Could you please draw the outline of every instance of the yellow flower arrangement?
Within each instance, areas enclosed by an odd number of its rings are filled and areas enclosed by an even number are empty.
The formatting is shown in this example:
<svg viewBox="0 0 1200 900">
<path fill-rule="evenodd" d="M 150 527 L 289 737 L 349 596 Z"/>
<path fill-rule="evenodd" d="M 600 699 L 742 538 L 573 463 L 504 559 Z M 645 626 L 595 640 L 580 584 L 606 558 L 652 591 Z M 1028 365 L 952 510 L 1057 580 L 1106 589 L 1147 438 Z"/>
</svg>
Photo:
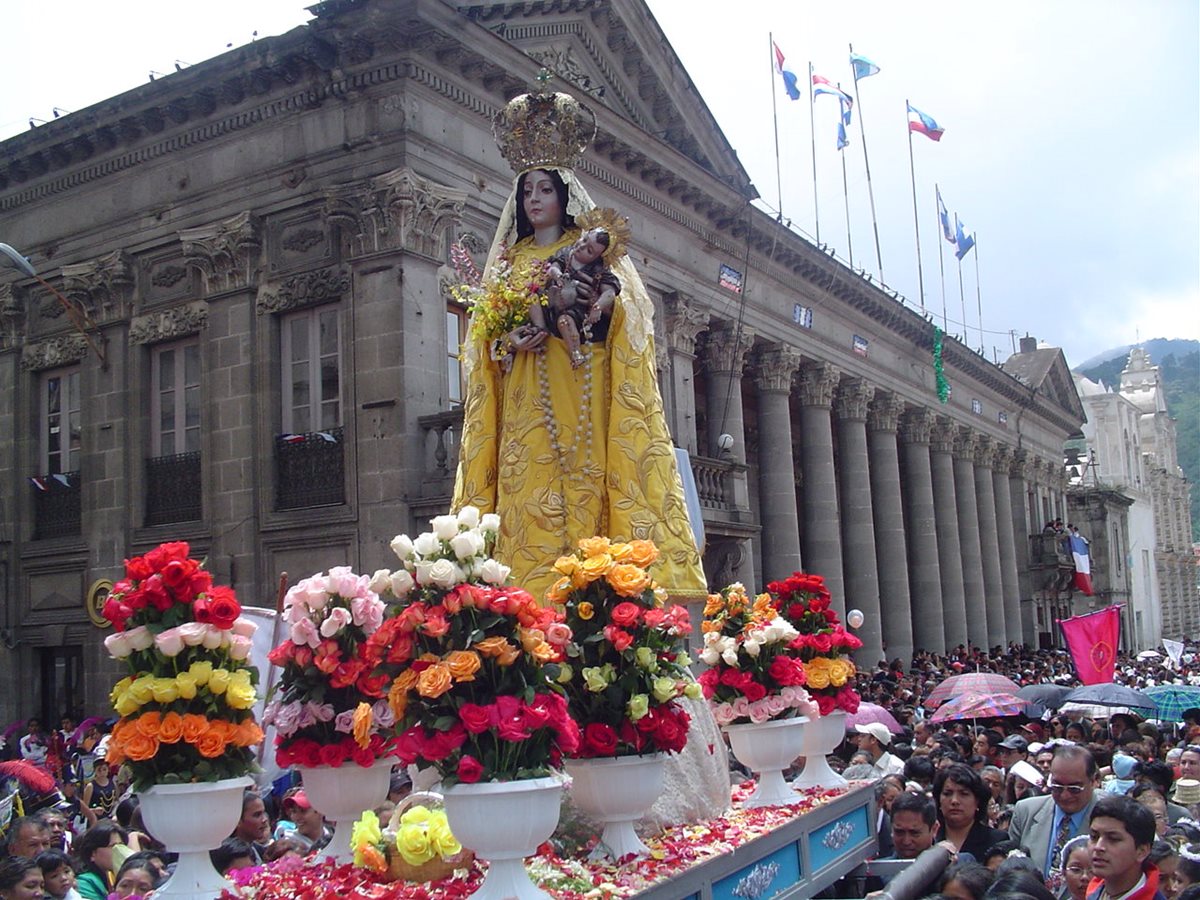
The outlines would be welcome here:
<svg viewBox="0 0 1200 900">
<path fill-rule="evenodd" d="M 489 342 L 502 338 L 515 328 L 529 322 L 529 308 L 533 302 L 544 302 L 541 295 L 545 286 L 545 270 L 539 262 L 514 267 L 507 259 L 501 258 L 478 284 L 463 283 L 452 287 L 451 294 L 457 300 L 470 306 L 472 313 L 469 335 L 471 340 Z"/>
<path fill-rule="evenodd" d="M 207 686 L 212 694 L 224 697 L 225 705 L 234 710 L 247 710 L 253 707 L 257 695 L 248 670 L 240 669 L 232 672 L 222 668 L 214 669 L 210 662 L 195 662 L 187 670 L 173 677 L 154 676 L 145 674 L 135 677 L 127 676 L 116 683 L 110 694 L 110 701 L 119 716 L 130 716 L 149 703 L 170 704 L 178 700 L 193 700 L 198 688 Z"/>
</svg>

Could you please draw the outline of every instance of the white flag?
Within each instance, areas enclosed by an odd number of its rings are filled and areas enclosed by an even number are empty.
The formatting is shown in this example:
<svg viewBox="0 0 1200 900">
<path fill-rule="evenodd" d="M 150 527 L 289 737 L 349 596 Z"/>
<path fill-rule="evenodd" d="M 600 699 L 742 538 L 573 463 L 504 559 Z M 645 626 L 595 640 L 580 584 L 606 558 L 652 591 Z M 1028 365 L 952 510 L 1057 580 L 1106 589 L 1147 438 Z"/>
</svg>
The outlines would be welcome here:
<svg viewBox="0 0 1200 900">
<path fill-rule="evenodd" d="M 1175 668 L 1179 668 L 1184 647 L 1183 642 L 1163 638 L 1162 643 Z"/>
</svg>

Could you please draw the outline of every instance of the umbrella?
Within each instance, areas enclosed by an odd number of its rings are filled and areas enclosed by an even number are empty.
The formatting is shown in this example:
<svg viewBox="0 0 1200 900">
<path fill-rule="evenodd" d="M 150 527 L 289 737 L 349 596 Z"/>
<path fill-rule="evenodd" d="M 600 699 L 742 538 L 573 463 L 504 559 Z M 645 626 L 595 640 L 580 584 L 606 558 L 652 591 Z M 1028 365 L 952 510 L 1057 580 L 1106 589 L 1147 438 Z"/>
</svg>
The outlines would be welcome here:
<svg viewBox="0 0 1200 900">
<path fill-rule="evenodd" d="M 892 734 L 903 734 L 903 729 L 891 713 L 879 705 L 862 701 L 855 713 L 847 715 L 845 723 L 847 730 L 853 730 L 855 725 L 865 725 L 873 723 L 879 723 L 885 725 Z"/>
<path fill-rule="evenodd" d="M 1064 699 L 1069 702 L 1076 702 L 1106 707 L 1134 707 L 1153 712 L 1156 708 L 1154 700 L 1146 694 L 1123 685 L 1112 683 L 1102 683 L 1098 684 L 1085 685 L 1074 690 Z"/>
<path fill-rule="evenodd" d="M 1034 684 L 1022 687 L 1016 692 L 1016 696 L 1036 704 L 1046 709 L 1057 709 L 1062 703 L 1067 694 L 1071 693 L 1072 687 L 1052 684 Z"/>
<path fill-rule="evenodd" d="M 1136 659 L 1141 661 L 1142 660 L 1154 659 L 1161 658 L 1162 655 L 1156 651 L 1152 650 L 1146 650 L 1137 654 Z"/>
<path fill-rule="evenodd" d="M 1031 704 L 1027 701 L 1009 693 L 989 693 L 969 692 L 952 698 L 940 707 L 930 719 L 934 723 L 955 720 L 1015 716 L 1026 714 Z"/>
<path fill-rule="evenodd" d="M 1106 719 L 1119 714 L 1130 715 L 1138 719 L 1145 719 L 1146 710 L 1119 706 L 1113 707 L 1092 703 L 1066 701 L 1056 712 L 1064 715 L 1079 714 L 1090 719 Z"/>
<path fill-rule="evenodd" d="M 996 694 L 1015 695 L 1019 689 L 1016 683 L 1004 676 L 995 673 L 983 672 L 973 672 L 949 677 L 936 686 L 924 703 L 926 708 L 934 709 L 951 698 L 970 692 L 985 694 Z"/>
<path fill-rule="evenodd" d="M 1157 705 L 1159 719 L 1173 721 L 1182 722 L 1184 712 L 1191 709 L 1200 709 L 1200 686 L 1172 684 L 1167 684 L 1148 688 L 1145 692 Z"/>
</svg>

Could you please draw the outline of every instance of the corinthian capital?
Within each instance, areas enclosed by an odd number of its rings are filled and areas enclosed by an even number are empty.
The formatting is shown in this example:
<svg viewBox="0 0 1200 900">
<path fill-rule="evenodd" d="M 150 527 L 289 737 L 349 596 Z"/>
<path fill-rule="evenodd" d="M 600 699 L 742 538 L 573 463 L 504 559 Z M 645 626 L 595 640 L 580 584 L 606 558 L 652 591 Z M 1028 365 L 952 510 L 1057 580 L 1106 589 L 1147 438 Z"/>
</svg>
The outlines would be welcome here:
<svg viewBox="0 0 1200 900">
<path fill-rule="evenodd" d="M 900 419 L 900 434 L 905 443 L 927 444 L 930 439 L 931 430 L 935 420 L 934 414 L 928 408 L 921 407 L 908 410 Z"/>
<path fill-rule="evenodd" d="M 903 399 L 896 393 L 882 389 L 877 389 L 870 405 L 868 419 L 868 426 L 871 431 L 896 432 L 898 428 L 899 418 L 904 409 Z"/>
<path fill-rule="evenodd" d="M 705 348 L 706 363 L 715 372 L 725 374 L 740 374 L 745 366 L 747 354 L 753 343 L 755 336 L 753 331 L 744 326 L 739 329 L 736 323 L 720 320 L 714 321 L 710 326 Z"/>
<path fill-rule="evenodd" d="M 805 366 L 801 369 L 800 388 L 800 398 L 802 405 L 828 408 L 832 406 L 833 397 L 841 372 L 829 362 L 817 362 Z"/>
<path fill-rule="evenodd" d="M 670 351 L 694 354 L 698 335 L 709 325 L 710 313 L 704 309 L 694 300 L 676 292 L 672 292 L 664 295 L 665 325 L 665 343 Z"/>
<path fill-rule="evenodd" d="M 984 435 L 980 435 L 976 443 L 974 458 L 975 466 L 986 469 L 992 467 L 995 459 L 996 445 L 994 441 L 991 437 Z"/>
<path fill-rule="evenodd" d="M 200 271 L 204 279 L 206 291 L 210 294 L 249 287 L 256 279 L 261 242 L 259 219 L 246 211 L 226 220 L 197 228 L 184 230 L 179 233 L 186 263 Z"/>
<path fill-rule="evenodd" d="M 954 439 L 954 455 L 956 459 L 973 461 L 976 448 L 976 443 L 979 436 L 971 429 L 967 427 L 961 427 Z"/>
<path fill-rule="evenodd" d="M 931 448 L 934 452 L 945 453 L 953 453 L 955 441 L 958 434 L 958 427 L 950 418 L 939 416 L 931 430 Z"/>
<path fill-rule="evenodd" d="M 864 379 L 853 377 L 842 379 L 839 383 L 836 395 L 836 409 L 839 419 L 858 421 L 865 421 L 868 415 L 870 404 L 875 392 L 873 387 Z"/>
<path fill-rule="evenodd" d="M 760 391 L 786 393 L 790 392 L 794 374 L 800 369 L 802 357 L 798 350 L 786 344 L 773 344 L 758 350 L 755 360 L 755 382 Z"/>
</svg>

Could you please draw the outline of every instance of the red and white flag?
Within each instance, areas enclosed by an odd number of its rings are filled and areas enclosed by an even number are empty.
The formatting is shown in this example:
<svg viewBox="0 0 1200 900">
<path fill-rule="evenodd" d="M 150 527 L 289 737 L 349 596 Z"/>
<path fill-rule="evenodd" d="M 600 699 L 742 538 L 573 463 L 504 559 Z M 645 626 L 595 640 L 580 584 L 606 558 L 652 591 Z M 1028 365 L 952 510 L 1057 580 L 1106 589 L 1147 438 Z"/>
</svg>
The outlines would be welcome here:
<svg viewBox="0 0 1200 900">
<path fill-rule="evenodd" d="M 1086 539 L 1076 533 L 1069 536 L 1069 545 L 1072 553 L 1075 569 L 1073 582 L 1074 588 L 1086 596 L 1093 596 L 1093 589 L 1090 574 L 1090 561 L 1088 543 Z"/>
<path fill-rule="evenodd" d="M 1119 642 L 1120 626 L 1120 607 L 1114 605 L 1093 613 L 1063 620 L 1059 623 L 1081 682 L 1086 685 L 1113 682 L 1115 671 L 1116 653 Z"/>
</svg>

